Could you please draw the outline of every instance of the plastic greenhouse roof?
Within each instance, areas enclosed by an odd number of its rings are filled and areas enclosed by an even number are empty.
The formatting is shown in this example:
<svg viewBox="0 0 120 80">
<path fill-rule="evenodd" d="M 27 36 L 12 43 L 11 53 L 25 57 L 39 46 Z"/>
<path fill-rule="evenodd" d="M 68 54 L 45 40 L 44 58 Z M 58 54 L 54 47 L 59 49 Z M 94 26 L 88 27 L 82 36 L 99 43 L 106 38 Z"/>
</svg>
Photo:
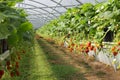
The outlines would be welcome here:
<svg viewBox="0 0 120 80">
<path fill-rule="evenodd" d="M 33 24 L 34 28 L 37 28 L 43 25 L 51 20 L 56 18 L 60 16 L 61 14 L 65 13 L 68 8 L 70 8 L 74 7 L 79 6 L 85 3 L 91 3 L 95 4 L 95 1 L 101 2 L 103 1 L 107 1 L 105 0 L 25 0 L 21 3 L 19 3 L 18 2 L 17 7 L 24 8 L 28 15 L 28 21 L 29 19 L 32 24 Z"/>
</svg>

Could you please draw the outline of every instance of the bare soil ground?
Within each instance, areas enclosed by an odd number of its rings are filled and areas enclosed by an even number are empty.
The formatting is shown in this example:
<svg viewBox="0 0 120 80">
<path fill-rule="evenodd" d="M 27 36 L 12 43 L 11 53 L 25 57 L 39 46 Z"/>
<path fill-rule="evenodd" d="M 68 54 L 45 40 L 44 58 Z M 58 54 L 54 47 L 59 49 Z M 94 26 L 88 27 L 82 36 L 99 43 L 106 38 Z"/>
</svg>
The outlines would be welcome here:
<svg viewBox="0 0 120 80">
<path fill-rule="evenodd" d="M 117 72 L 114 71 L 113 67 L 107 65 L 100 62 L 96 61 L 91 58 L 87 56 L 85 56 L 82 54 L 74 53 L 74 52 L 72 53 L 67 50 L 67 48 L 62 47 L 56 44 L 53 44 L 55 43 L 51 41 L 47 41 L 42 38 L 38 39 L 41 41 L 41 45 L 40 43 L 41 47 L 42 45 L 46 47 L 48 47 L 48 49 L 45 49 L 49 52 L 51 52 L 50 56 L 51 55 L 55 55 L 61 57 L 62 57 L 62 61 L 58 59 L 48 61 L 53 64 L 66 64 L 74 66 L 74 67 L 79 69 L 79 71 L 78 72 L 83 75 L 85 79 L 90 80 L 120 80 L 120 70 L 117 70 Z M 70 80 L 84 80 L 76 77 L 80 76 L 78 75 L 74 76 L 73 75 L 73 79 L 67 79 Z"/>
</svg>

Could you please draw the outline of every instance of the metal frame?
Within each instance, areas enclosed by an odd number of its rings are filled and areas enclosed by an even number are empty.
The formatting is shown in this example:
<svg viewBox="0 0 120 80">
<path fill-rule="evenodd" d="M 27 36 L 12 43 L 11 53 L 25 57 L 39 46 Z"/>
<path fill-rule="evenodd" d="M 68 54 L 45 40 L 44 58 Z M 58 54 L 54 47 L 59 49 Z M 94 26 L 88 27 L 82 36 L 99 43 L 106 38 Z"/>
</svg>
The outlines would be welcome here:
<svg viewBox="0 0 120 80">
<path fill-rule="evenodd" d="M 53 2 L 57 4 L 58 5 L 59 5 L 64 7 L 62 8 L 69 9 L 65 7 L 61 4 L 53 0 L 50 0 Z M 62 1 L 63 0 L 61 0 L 61 1 Z"/>
<path fill-rule="evenodd" d="M 30 4 L 24 3 L 23 3 L 19 3 L 19 4 L 31 6 L 35 8 L 38 7 Z M 50 14 L 51 14 L 50 12 L 42 8 L 38 8 L 40 9 Z M 53 14 L 52 15 L 56 17 L 57 16 Z"/>
<path fill-rule="evenodd" d="M 47 17 L 39 16 L 34 17 L 32 16 L 33 17 L 30 16 L 26 18 L 43 18 L 41 19 L 45 18 L 49 19 L 53 19 L 54 18 L 49 18 L 46 16 Z"/>
<path fill-rule="evenodd" d="M 32 20 L 34 24 L 35 20 L 38 20 L 36 19 L 40 20 L 40 23 L 37 24 L 42 25 L 47 22 L 53 19 L 58 17 L 60 15 L 64 13 L 64 11 L 62 12 L 57 10 L 56 8 L 64 8 L 66 10 L 71 7 L 75 7 L 84 4 L 79 0 L 74 0 L 78 3 L 80 4 L 74 5 L 63 5 L 60 3 L 64 0 L 60 0 L 58 3 L 56 0 L 49 0 L 56 4 L 55 6 L 50 6 L 40 2 L 41 1 L 33 0 L 27 0 L 30 1 L 33 3 L 42 5 L 44 7 L 41 7 L 27 3 L 23 2 L 24 3 L 18 3 L 19 6 L 18 7 L 25 9 L 29 16 L 30 17 L 30 16 L 34 16 L 34 15 L 38 17 L 34 18 L 36 17 L 29 18 L 28 18 L 31 22 Z M 46 9 L 52 9 L 50 11 Z M 26 5 L 26 7 L 23 6 Z M 43 10 L 41 11 L 40 11 L 38 10 Z M 43 11 L 44 11 L 45 12 L 41 12 Z M 29 6 L 31 7 L 28 7 Z"/>
<path fill-rule="evenodd" d="M 47 5 L 34 0 L 30 0 L 28 1 L 34 2 L 38 4 L 40 4 L 46 7 L 47 8 L 48 8 L 50 7 Z M 61 13 L 53 8 L 49 8 L 51 9 L 55 11 L 60 14 L 61 14 Z M 42 7 L 42 9 L 43 9 L 43 8 Z"/>
<path fill-rule="evenodd" d="M 52 20 L 52 18 L 51 19 L 47 17 L 40 17 L 40 16 L 37 16 L 37 17 L 27 17 L 31 21 L 31 19 L 34 20 L 34 21 L 37 20 L 37 21 L 40 20 L 39 22 L 46 22 L 48 20 L 49 21 Z M 43 19 L 41 20 L 41 18 Z M 54 19 L 54 18 L 53 19 Z"/>
<path fill-rule="evenodd" d="M 27 13 L 29 13 L 29 12 L 32 13 L 31 15 L 33 14 L 33 15 L 40 15 L 43 16 L 43 15 L 46 15 L 41 13 L 41 14 L 37 14 L 30 11 L 27 11 Z M 52 19 L 54 18 L 54 16 L 53 17 L 51 16 L 49 14 L 45 16 Z M 34 9 L 33 11 L 35 11 Z M 38 12 L 37 10 L 36 12 Z M 27 14 L 30 15 L 30 14 Z M 42 15 L 41 14 L 42 14 Z"/>
<path fill-rule="evenodd" d="M 81 1 L 77 0 L 76 1 L 82 5 L 83 3 Z"/>
<path fill-rule="evenodd" d="M 41 7 L 31 8 L 27 8 L 23 7 L 21 8 L 28 9 L 33 9 L 46 8 L 54 8 L 57 7 L 55 8 L 67 7 L 65 8 L 69 7 L 80 6 L 78 5 L 67 5 L 65 6 L 53 6 L 45 7 Z M 61 12 L 60 11 L 60 13 L 61 13 Z"/>
<path fill-rule="evenodd" d="M 23 5 L 33 6 L 32 7 L 36 8 L 36 6 L 30 4 L 26 4 L 26 3 L 19 3 Z M 48 14 L 50 14 L 53 15 L 54 17 L 58 17 L 52 13 L 50 13 L 49 11 L 46 10 L 43 10 L 42 8 L 40 8 L 41 10 L 48 12 Z M 52 19 L 54 18 L 49 15 L 46 17 L 46 20 L 44 20 L 45 21 L 47 20 L 47 17 L 48 17 Z M 31 9 L 30 10 L 36 11 L 36 12 L 41 13 L 40 11 L 37 10 Z M 35 19 L 41 18 L 39 17 Z M 41 17 L 42 18 L 42 17 Z M 28 18 L 29 19 L 29 18 Z"/>
<path fill-rule="evenodd" d="M 27 14 L 30 15 L 48 15 L 48 13 L 40 13 L 36 14 L 32 13 L 34 14 Z M 53 14 L 59 14 L 57 13 L 50 13 Z M 61 12 L 62 15 L 64 12 Z"/>
<path fill-rule="evenodd" d="M 54 16 L 53 17 L 46 13 L 46 14 L 43 13 L 37 14 L 30 11 L 26 11 L 29 13 L 30 12 L 33 14 L 27 14 L 30 15 L 41 15 L 41 16 L 45 15 L 50 18 L 53 18 Z M 33 11 L 35 11 L 34 9 Z M 38 12 L 37 10 L 36 12 Z"/>
</svg>

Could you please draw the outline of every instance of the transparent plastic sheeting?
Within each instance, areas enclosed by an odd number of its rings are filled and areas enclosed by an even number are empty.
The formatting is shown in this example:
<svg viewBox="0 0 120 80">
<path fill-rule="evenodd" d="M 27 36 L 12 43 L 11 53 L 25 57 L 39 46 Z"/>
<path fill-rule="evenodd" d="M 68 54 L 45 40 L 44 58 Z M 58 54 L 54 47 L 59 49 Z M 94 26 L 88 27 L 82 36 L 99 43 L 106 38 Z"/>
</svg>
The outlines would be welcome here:
<svg viewBox="0 0 120 80">
<path fill-rule="evenodd" d="M 35 28 L 39 27 L 52 20 L 58 17 L 64 13 L 65 13 L 68 8 L 70 8 L 74 7 L 79 6 L 85 3 L 91 3 L 95 4 L 96 1 L 98 2 L 102 2 L 107 0 L 24 0 L 22 3 L 19 3 L 15 6 L 21 8 L 22 8 L 26 9 L 25 10 L 28 14 L 28 18 L 33 24 Z"/>
</svg>

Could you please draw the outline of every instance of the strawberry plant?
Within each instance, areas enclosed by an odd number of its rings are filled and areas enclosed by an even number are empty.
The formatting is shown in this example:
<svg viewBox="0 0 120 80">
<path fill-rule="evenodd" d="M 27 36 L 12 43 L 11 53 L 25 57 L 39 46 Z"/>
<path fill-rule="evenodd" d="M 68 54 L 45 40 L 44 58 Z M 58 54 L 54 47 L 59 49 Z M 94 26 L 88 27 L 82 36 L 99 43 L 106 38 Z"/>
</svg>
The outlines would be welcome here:
<svg viewBox="0 0 120 80">
<path fill-rule="evenodd" d="M 3 0 L 1 1 L 0 2 L 0 40 L 2 39 L 6 39 L 8 43 L 8 47 L 10 54 L 10 55 L 6 60 L 5 62 L 3 61 L 0 66 L 0 68 L 1 69 L 1 67 L 5 67 L 4 68 L 3 70 L 0 70 L 0 72 L 0 77 L 1 79 L 4 74 L 4 72 L 8 72 L 9 73 L 11 77 L 18 76 L 20 75 L 19 68 L 19 60 L 23 59 L 22 58 L 22 55 L 28 51 L 29 47 L 32 47 L 33 46 L 34 32 L 32 25 L 27 19 L 27 15 L 23 9 L 20 9 L 16 7 L 15 6 L 17 2 L 21 2 L 24 0 Z"/>
</svg>

